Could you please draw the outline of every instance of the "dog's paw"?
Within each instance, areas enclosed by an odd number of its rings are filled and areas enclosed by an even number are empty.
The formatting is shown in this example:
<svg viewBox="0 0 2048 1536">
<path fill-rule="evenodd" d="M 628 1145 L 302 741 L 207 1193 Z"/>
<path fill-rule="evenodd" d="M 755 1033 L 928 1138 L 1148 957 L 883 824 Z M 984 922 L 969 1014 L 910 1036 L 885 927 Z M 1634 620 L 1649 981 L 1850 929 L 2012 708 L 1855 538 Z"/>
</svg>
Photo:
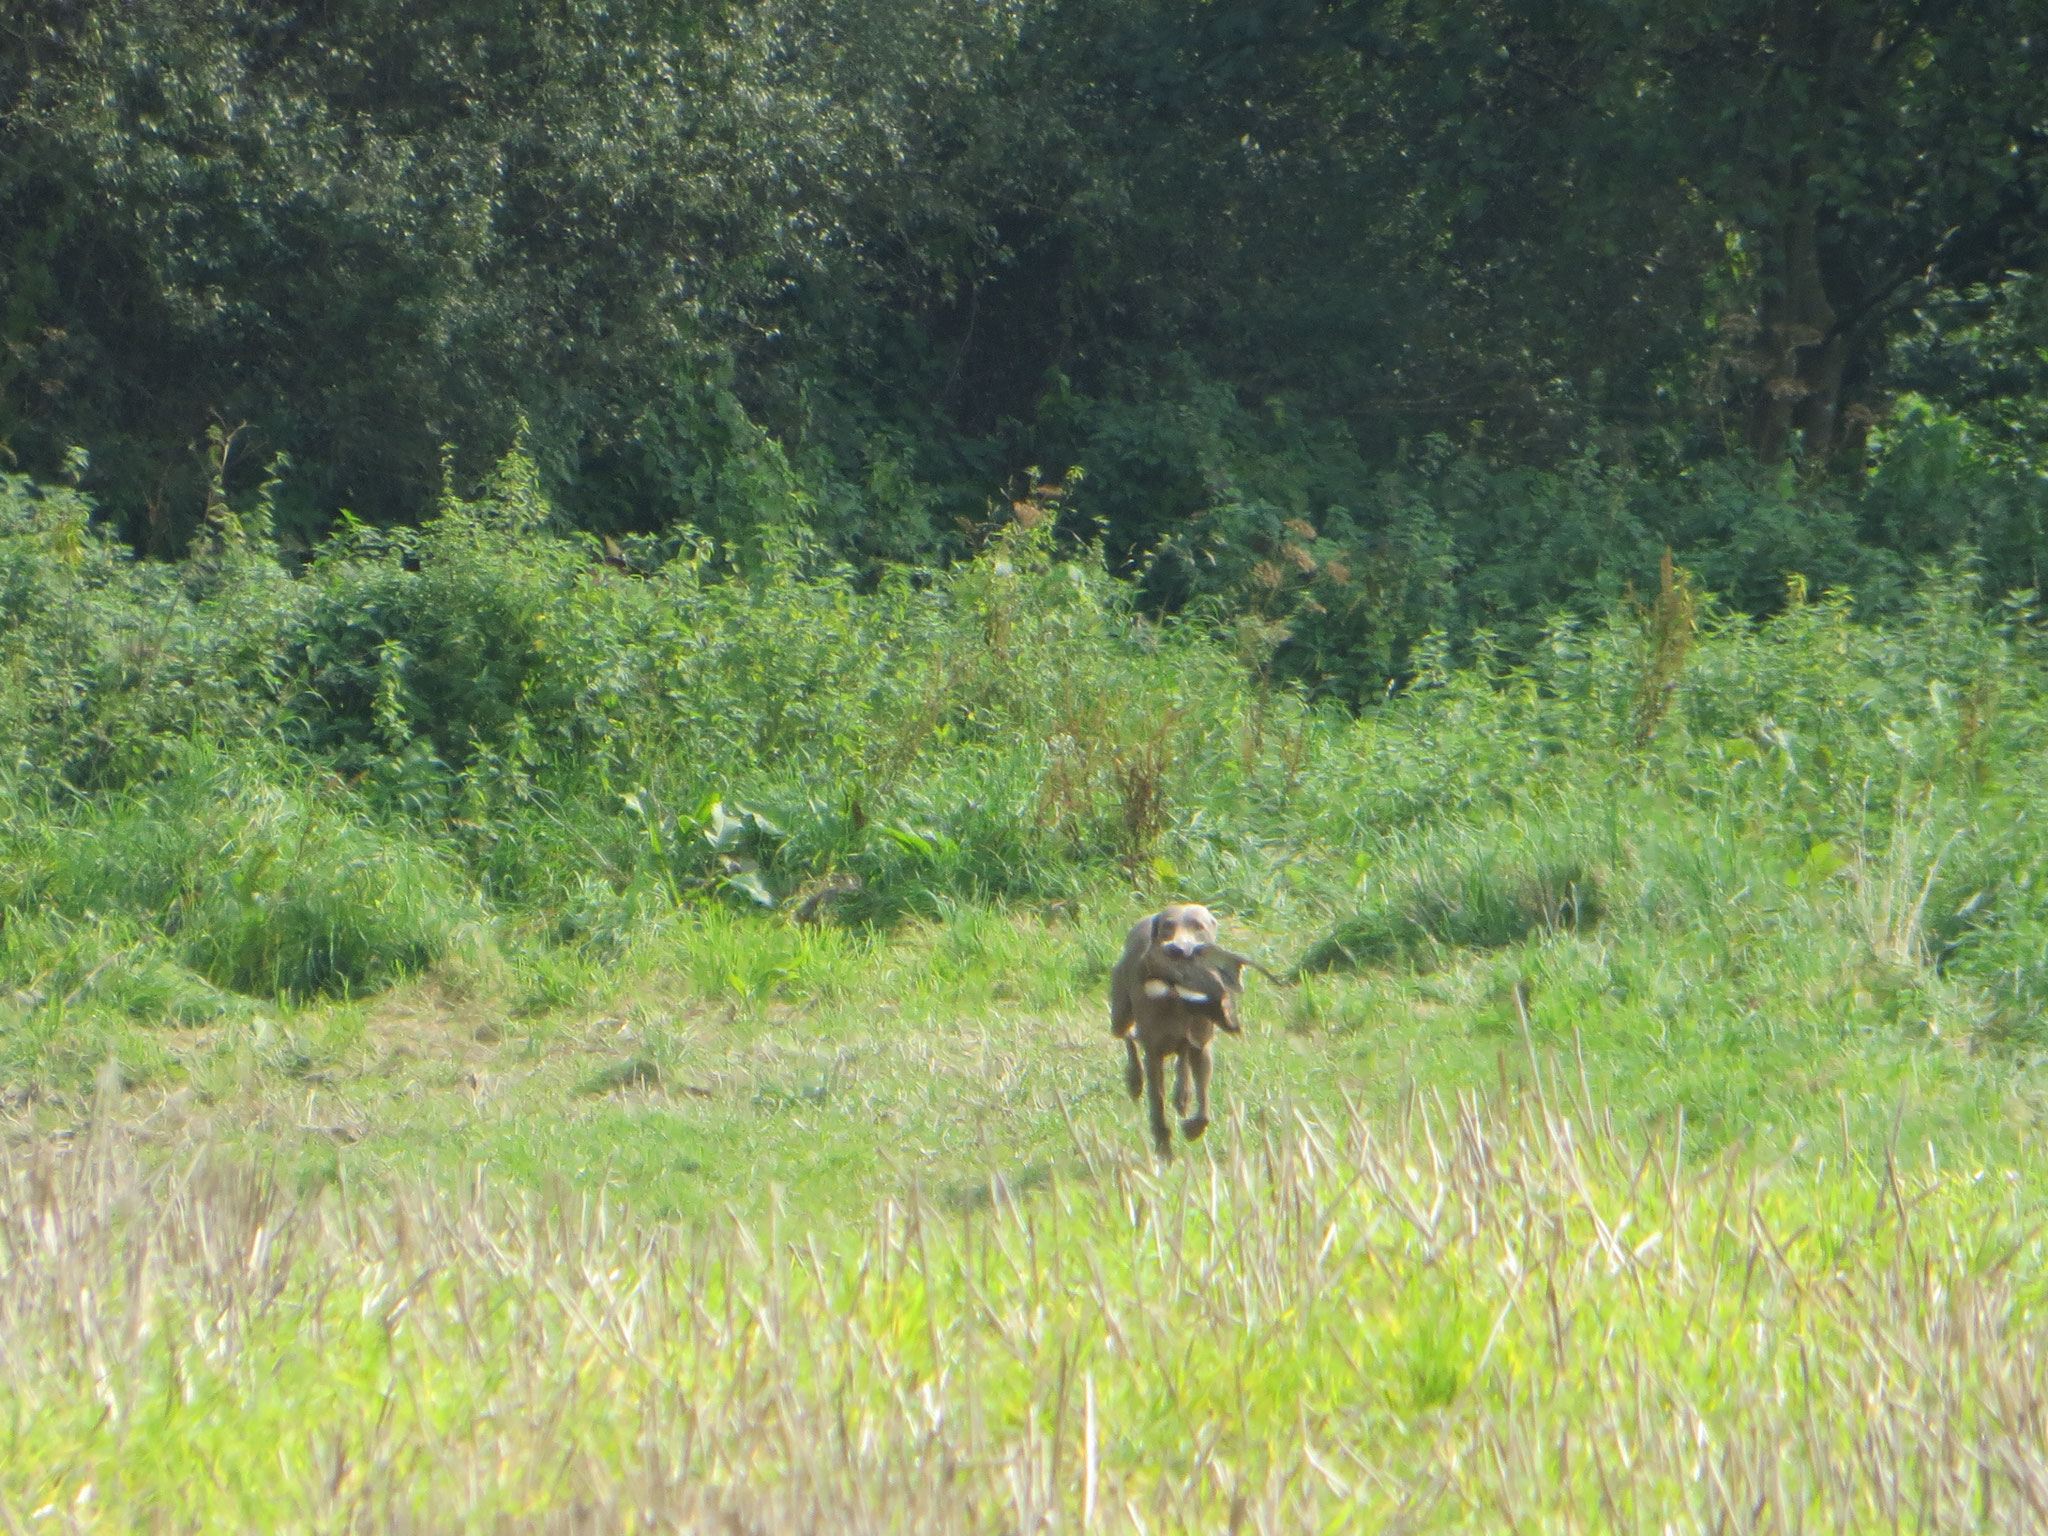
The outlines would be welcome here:
<svg viewBox="0 0 2048 1536">
<path fill-rule="evenodd" d="M 1184 1137 L 1190 1141 L 1198 1140 L 1205 1132 L 1209 1124 L 1207 1117 L 1195 1116 L 1182 1120 L 1181 1127 Z"/>
</svg>

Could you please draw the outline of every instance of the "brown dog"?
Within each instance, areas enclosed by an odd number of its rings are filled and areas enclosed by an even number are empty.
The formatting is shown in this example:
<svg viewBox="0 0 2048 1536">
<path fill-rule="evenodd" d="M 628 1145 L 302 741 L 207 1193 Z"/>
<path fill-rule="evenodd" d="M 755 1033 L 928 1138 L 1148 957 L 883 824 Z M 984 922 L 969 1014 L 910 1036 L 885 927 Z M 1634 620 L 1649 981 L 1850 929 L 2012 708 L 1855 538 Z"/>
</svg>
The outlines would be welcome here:
<svg viewBox="0 0 2048 1536">
<path fill-rule="evenodd" d="M 1124 951 L 1111 974 L 1112 1035 L 1124 1042 L 1127 1054 L 1126 1086 L 1133 1099 L 1146 1098 L 1151 1132 L 1160 1154 L 1170 1156 L 1171 1134 L 1164 1112 L 1164 1060 L 1177 1057 L 1174 1109 L 1185 1115 L 1192 1081 L 1196 1112 L 1181 1121 L 1186 1139 L 1199 1139 L 1208 1125 L 1209 1046 L 1218 1027 L 1235 1034 L 1240 1028 L 1236 1010 L 1244 966 L 1257 964 L 1214 945 L 1217 921 L 1205 907 L 1177 904 L 1139 922 L 1129 931 Z"/>
</svg>

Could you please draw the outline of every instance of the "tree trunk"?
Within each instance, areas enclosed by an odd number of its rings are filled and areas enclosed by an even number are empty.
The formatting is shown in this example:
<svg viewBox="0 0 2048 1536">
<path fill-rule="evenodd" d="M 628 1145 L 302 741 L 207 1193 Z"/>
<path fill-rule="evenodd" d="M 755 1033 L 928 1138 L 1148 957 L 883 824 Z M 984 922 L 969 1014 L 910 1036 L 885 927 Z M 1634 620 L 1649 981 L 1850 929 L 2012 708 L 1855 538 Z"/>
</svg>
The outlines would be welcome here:
<svg viewBox="0 0 2048 1536">
<path fill-rule="evenodd" d="M 1781 458 L 1790 448 L 1793 431 L 1802 432 L 1804 453 L 1810 459 L 1826 458 L 1834 449 L 1839 425 L 1841 383 L 1849 355 L 1849 336 L 1836 328 L 1837 314 L 1828 297 L 1820 268 L 1816 217 L 1810 194 L 1803 187 L 1777 233 L 1770 285 L 1760 306 L 1758 340 L 1763 368 L 1760 392 L 1752 407 L 1747 437 L 1750 450 L 1763 460 Z"/>
<path fill-rule="evenodd" d="M 1763 175 L 1779 211 L 1775 227 L 1757 231 L 1767 238 L 1765 291 L 1757 310 L 1756 357 L 1760 386 L 1749 412 L 1747 447 L 1762 460 L 1778 460 L 1797 447 L 1809 463 L 1860 470 L 1871 412 L 1844 400 L 1845 384 L 1860 388 L 1871 372 L 1865 355 L 1873 317 L 1862 313 L 1862 280 L 1827 241 L 1815 171 L 1806 149 L 1798 149 Z M 1781 0 L 1773 30 L 1790 74 L 1799 78 L 1812 110 L 1837 110 L 1846 72 L 1867 49 L 1869 25 L 1856 4 L 1829 0 Z M 1803 138 L 1796 124 L 1779 131 Z M 1841 305 L 1852 318 L 1843 322 Z"/>
</svg>

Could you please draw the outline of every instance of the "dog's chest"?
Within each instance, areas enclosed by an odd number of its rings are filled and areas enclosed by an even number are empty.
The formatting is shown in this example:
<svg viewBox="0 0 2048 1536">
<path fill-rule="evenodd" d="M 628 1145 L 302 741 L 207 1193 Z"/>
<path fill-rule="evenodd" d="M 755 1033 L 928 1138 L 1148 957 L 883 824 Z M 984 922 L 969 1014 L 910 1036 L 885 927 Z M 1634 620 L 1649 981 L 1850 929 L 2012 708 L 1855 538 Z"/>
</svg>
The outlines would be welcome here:
<svg viewBox="0 0 2048 1536">
<path fill-rule="evenodd" d="M 1196 1046 L 1207 1046 L 1216 1035 L 1218 1024 L 1214 1004 L 1200 1005 L 1192 1004 L 1175 997 L 1149 1000 L 1146 1007 L 1140 1011 L 1135 1032 L 1141 1044 L 1167 1046 L 1184 1043 Z"/>
</svg>

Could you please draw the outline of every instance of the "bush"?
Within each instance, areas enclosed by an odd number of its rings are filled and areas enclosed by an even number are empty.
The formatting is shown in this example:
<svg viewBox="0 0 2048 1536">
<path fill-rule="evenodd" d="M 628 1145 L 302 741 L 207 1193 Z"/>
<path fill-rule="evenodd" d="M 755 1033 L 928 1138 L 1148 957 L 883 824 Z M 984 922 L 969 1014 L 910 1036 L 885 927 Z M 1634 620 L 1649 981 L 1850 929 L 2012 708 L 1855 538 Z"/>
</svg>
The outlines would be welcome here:
<svg viewBox="0 0 2048 1536">
<path fill-rule="evenodd" d="M 113 789 L 146 776 L 194 730 L 263 731 L 274 716 L 278 659 L 303 609 L 305 594 L 234 521 L 231 534 L 182 567 L 140 561 L 91 523 L 92 505 L 74 492 L 0 475 L 0 763 L 34 780 L 53 778 L 82 790 Z"/>
<path fill-rule="evenodd" d="M 1603 885 L 1597 868 L 1567 854 L 1486 843 L 1403 863 L 1383 877 L 1376 902 L 1340 921 L 1303 956 L 1300 968 L 1308 972 L 1403 963 L 1428 967 L 1440 962 L 1447 951 L 1508 948 L 1543 934 L 1580 932 L 1598 923 L 1604 912 Z"/>
<path fill-rule="evenodd" d="M 415 973 L 444 955 L 460 927 L 481 915 L 450 863 L 428 843 L 377 829 L 339 783 L 265 760 L 233 757 L 198 741 L 154 781 L 12 827 L 7 861 L 15 871 L 3 901 L 14 922 L 30 912 L 76 925 L 110 912 L 139 923 L 133 942 L 176 961 L 217 986 L 255 995 L 360 994 Z"/>
<path fill-rule="evenodd" d="M 506 459 L 478 503 L 448 499 L 436 517 L 420 530 L 379 531 L 353 522 L 323 547 L 308 576 L 311 601 L 283 656 L 294 687 L 292 718 L 298 742 L 344 771 L 386 770 L 425 758 L 434 765 L 458 771 L 479 752 L 502 748 L 534 719 L 572 715 L 574 699 L 548 689 L 564 683 L 549 668 L 560 625 L 572 617 L 574 585 L 592 557 L 590 547 L 542 533 L 550 509 L 539 498 L 531 465 L 516 455 Z"/>
<path fill-rule="evenodd" d="M 1149 608 L 1258 620 L 1266 641 L 1254 664 L 1357 708 L 1416 675 L 1418 645 L 1440 631 L 1463 660 L 1476 655 L 1483 635 L 1514 659 L 1531 657 L 1559 609 L 1594 615 L 1655 588 L 1666 550 L 1730 611 L 1756 618 L 1779 613 L 1795 575 L 1813 592 L 1848 591 L 1864 617 L 1903 612 L 1922 563 L 1953 564 L 1977 550 L 2006 587 L 2035 587 L 2048 541 L 2048 485 L 2023 462 L 2001 457 L 1961 420 L 1912 399 L 1877 439 L 1876 463 L 1861 485 L 1824 479 L 1792 463 L 1626 458 L 1590 451 L 1543 466 L 1500 461 L 1432 436 L 1390 463 L 1370 461 L 1344 433 L 1271 402 L 1255 412 L 1229 390 L 1186 369 L 1129 382 L 1111 396 L 1063 401 L 1073 456 L 1089 469 L 1068 519 L 1075 528 L 1103 530 L 1113 555 L 1137 572 Z"/>
<path fill-rule="evenodd" d="M 228 513 L 204 559 L 176 568 L 137 564 L 91 534 L 84 501 L 14 481 L 0 487 L 0 657 L 14 686 L 0 697 L 0 892 L 8 985 L 34 992 L 87 999 L 193 1019 L 241 994 L 363 993 L 436 962 L 470 923 L 500 919 L 536 996 L 561 998 L 683 914 L 747 924 L 835 881 L 834 920 L 873 925 L 991 902 L 1134 905 L 1190 894 L 1242 915 L 1288 910 L 1326 934 L 1304 965 L 1422 965 L 1578 930 L 1714 933 L 1731 890 L 1757 920 L 1831 935 L 2031 1008 L 2039 938 L 2036 779 L 2018 770 L 2048 743 L 2036 626 L 2025 601 L 1986 602 L 1973 566 L 1928 567 L 1882 622 L 1859 620 L 1856 597 L 1788 582 L 1779 613 L 1759 621 L 1718 604 L 1674 565 L 1589 621 L 1558 614 L 1516 642 L 1490 631 L 1426 633 L 1408 651 L 1409 686 L 1354 715 L 1283 681 L 1293 620 L 1277 609 L 1224 626 L 1196 616 L 1150 618 L 1096 559 L 1061 559 L 1050 491 L 1022 503 L 970 561 L 868 581 L 789 529 L 733 559 L 696 537 L 619 549 L 555 534 L 529 467 L 512 457 L 482 495 L 405 534 L 346 533 L 295 579 Z M 1911 932 L 1874 871 L 1911 867 L 1929 890 Z M 1890 827 L 1935 805 L 1943 862 Z M 1563 497 L 1583 512 L 1625 481 L 1588 468 Z"/>
</svg>

